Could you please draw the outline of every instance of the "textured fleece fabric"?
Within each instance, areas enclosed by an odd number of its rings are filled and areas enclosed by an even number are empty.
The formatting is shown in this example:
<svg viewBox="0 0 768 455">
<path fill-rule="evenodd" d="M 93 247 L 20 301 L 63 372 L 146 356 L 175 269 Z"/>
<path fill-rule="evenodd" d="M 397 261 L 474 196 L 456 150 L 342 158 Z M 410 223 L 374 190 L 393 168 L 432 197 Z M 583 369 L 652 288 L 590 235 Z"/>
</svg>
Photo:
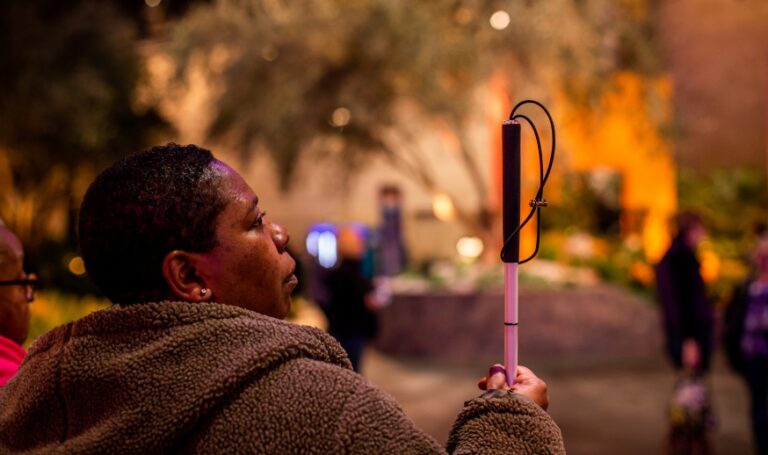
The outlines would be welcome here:
<svg viewBox="0 0 768 455">
<path fill-rule="evenodd" d="M 133 454 L 169 453 L 284 454 L 297 453 L 398 454 L 444 453 L 444 449 L 426 434 L 418 429 L 389 396 L 352 371 L 342 348 L 321 330 L 299 326 L 228 305 L 163 302 L 117 307 L 98 312 L 47 333 L 32 345 L 17 375 L 0 392 L 0 453 Z M 471 400 L 458 418 L 451 433 L 448 450 L 455 453 L 565 453 L 559 429 L 544 411 L 527 398 L 512 394 L 505 398 Z"/>
</svg>

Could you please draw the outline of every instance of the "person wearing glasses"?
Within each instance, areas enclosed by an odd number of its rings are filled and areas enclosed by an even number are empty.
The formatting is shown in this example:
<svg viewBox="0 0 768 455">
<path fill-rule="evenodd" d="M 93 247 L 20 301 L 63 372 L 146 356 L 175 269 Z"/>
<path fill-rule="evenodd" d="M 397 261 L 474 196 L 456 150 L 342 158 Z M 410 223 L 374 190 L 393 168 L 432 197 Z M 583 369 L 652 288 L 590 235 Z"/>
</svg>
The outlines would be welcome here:
<svg viewBox="0 0 768 455">
<path fill-rule="evenodd" d="M 200 147 L 170 144 L 126 157 L 101 173 L 85 193 L 79 216 L 80 248 L 89 276 L 115 305 L 48 332 L 33 343 L 15 379 L 0 395 L 0 453 L 109 453 L 132 454 L 163 453 L 291 454 L 296 453 L 351 454 L 510 453 L 565 454 L 560 430 L 545 410 L 548 404 L 546 384 L 522 366 L 512 387 L 506 385 L 503 367 L 495 366 L 479 386 L 488 392 L 468 402 L 457 419 L 446 449 L 415 426 L 393 399 L 354 371 L 342 347 L 324 331 L 283 321 L 291 306 L 291 294 L 297 284 L 294 259 L 287 253 L 288 232 L 266 215 L 263 202 L 237 172 Z"/>
<path fill-rule="evenodd" d="M 34 298 L 34 277 L 28 277 L 23 270 L 23 251 L 21 243 L 14 233 L 0 223 L 0 389 L 4 386 L 16 373 L 26 353 L 21 345 L 26 341 L 29 327 L 29 310 L 28 305 Z"/>
</svg>

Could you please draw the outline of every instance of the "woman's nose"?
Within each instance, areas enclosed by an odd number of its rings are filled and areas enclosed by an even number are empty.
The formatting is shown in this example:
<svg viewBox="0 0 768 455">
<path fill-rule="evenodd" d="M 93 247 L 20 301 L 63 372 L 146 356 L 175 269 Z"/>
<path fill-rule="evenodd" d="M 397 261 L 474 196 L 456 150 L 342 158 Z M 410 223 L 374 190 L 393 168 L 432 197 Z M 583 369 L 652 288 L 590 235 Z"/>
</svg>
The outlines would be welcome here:
<svg viewBox="0 0 768 455">
<path fill-rule="evenodd" d="M 284 252 L 287 245 L 290 237 L 288 231 L 282 226 L 276 223 L 271 223 L 272 233 L 272 238 L 280 253 Z"/>
</svg>

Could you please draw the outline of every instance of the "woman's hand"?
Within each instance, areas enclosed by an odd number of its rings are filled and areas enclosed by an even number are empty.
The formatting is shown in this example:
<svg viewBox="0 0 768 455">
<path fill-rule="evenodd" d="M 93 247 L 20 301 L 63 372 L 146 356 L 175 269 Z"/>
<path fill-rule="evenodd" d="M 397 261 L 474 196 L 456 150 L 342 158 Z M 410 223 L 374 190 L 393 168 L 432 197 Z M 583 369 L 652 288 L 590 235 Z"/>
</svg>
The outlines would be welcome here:
<svg viewBox="0 0 768 455">
<path fill-rule="evenodd" d="M 682 347 L 682 363 L 685 368 L 689 370 L 694 371 L 701 365 L 701 352 L 698 344 L 695 339 L 688 338 L 684 340 Z"/>
<path fill-rule="evenodd" d="M 515 392 L 528 397 L 541 406 L 545 411 L 549 403 L 546 383 L 535 375 L 531 370 L 523 366 L 518 366 L 515 381 L 511 388 Z"/>
<path fill-rule="evenodd" d="M 546 410 L 549 403 L 546 383 L 535 375 L 531 370 L 523 366 L 518 366 L 514 383 L 511 387 L 507 384 L 505 370 L 501 364 L 495 364 L 489 371 L 488 375 L 480 379 L 477 386 L 482 390 L 511 390 L 529 398 Z"/>
</svg>

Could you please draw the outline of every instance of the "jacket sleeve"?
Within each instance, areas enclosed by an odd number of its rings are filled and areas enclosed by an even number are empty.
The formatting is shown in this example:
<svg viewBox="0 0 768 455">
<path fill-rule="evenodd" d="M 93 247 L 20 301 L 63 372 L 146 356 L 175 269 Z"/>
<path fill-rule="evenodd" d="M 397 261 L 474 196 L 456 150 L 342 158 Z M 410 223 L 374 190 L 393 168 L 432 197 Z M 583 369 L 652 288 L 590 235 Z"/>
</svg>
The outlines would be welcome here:
<svg viewBox="0 0 768 455">
<path fill-rule="evenodd" d="M 465 407 L 458 417 L 451 431 L 447 446 L 448 452 L 454 454 L 558 454 L 566 454 L 560 429 L 546 412 L 529 398 L 510 392 L 504 396 L 493 398 L 477 398 L 466 403 Z"/>
<path fill-rule="evenodd" d="M 344 410 L 338 422 L 337 435 L 343 453 L 354 454 L 441 454 L 445 453 L 441 446 L 431 437 L 416 427 L 399 406 L 389 395 L 375 387 L 366 384 L 349 397 L 345 405 Z"/>
<path fill-rule="evenodd" d="M 448 453 L 459 454 L 495 453 L 502 454 L 565 454 L 561 433 L 558 427 L 547 413 L 532 401 L 518 394 L 510 393 L 503 397 L 486 399 L 480 398 L 467 402 L 452 429 L 447 448 Z M 417 428 L 390 396 L 374 387 L 368 387 L 350 397 L 340 420 L 338 434 L 345 453 L 358 454 L 384 453 L 413 454 L 424 454 L 447 453 L 430 436 Z"/>
</svg>

